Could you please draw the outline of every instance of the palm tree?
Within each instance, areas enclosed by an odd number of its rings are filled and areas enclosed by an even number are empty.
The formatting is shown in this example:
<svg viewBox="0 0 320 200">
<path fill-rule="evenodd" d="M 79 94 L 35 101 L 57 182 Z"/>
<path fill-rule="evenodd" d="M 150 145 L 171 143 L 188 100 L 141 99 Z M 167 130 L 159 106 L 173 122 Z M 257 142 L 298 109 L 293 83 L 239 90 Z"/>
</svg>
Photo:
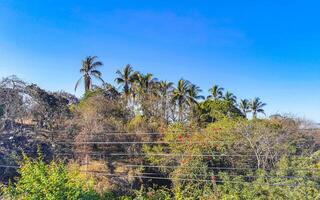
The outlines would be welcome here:
<svg viewBox="0 0 320 200">
<path fill-rule="evenodd" d="M 158 91 L 157 89 L 158 94 L 156 94 L 160 97 L 161 101 L 162 115 L 168 122 L 167 112 L 167 109 L 168 105 L 167 105 L 169 97 L 172 93 L 173 88 L 173 84 L 174 83 L 165 81 L 162 81 L 158 82 Z"/>
<path fill-rule="evenodd" d="M 150 92 L 150 90 L 156 86 L 157 80 L 157 79 L 153 77 L 153 74 L 147 73 L 146 75 L 139 73 L 137 73 L 136 76 L 136 83 L 138 84 L 137 89 L 138 90 L 140 94 L 145 94 L 149 92 Z"/>
<path fill-rule="evenodd" d="M 127 100 L 130 95 L 131 95 L 132 91 L 132 86 L 136 79 L 136 73 L 134 73 L 133 69 L 130 64 L 127 64 L 121 73 L 120 69 L 119 71 L 118 69 L 116 73 L 118 76 L 115 80 L 117 84 L 123 85 L 123 91 Z"/>
<path fill-rule="evenodd" d="M 149 116 L 155 114 L 153 113 L 157 113 L 159 114 L 156 110 L 154 106 L 156 105 L 156 101 L 154 101 L 154 97 L 157 97 L 157 92 L 156 88 L 157 84 L 157 79 L 152 76 L 154 75 L 149 73 L 147 74 L 142 74 L 138 72 L 134 73 L 135 80 L 133 86 L 132 84 L 134 99 L 135 99 L 139 100 L 136 102 L 135 108 L 137 109 L 146 116 Z"/>
<path fill-rule="evenodd" d="M 245 99 L 241 99 L 240 102 L 239 107 L 244 116 L 247 117 L 247 113 L 250 112 L 250 104 L 249 100 Z"/>
<path fill-rule="evenodd" d="M 198 93 L 200 93 L 203 91 L 197 86 L 193 84 L 190 84 L 189 89 L 188 87 L 188 91 L 187 102 L 189 106 L 194 106 L 192 105 L 198 104 L 198 100 L 206 98 Z"/>
<path fill-rule="evenodd" d="M 224 100 L 229 102 L 233 104 L 237 103 L 236 102 L 237 97 L 232 93 L 228 91 L 227 91 L 224 96 L 223 98 Z"/>
<path fill-rule="evenodd" d="M 97 57 L 98 56 L 87 56 L 82 62 L 82 66 L 80 70 L 80 73 L 84 74 L 83 75 L 77 82 L 75 86 L 75 92 L 82 79 L 84 79 L 84 82 L 85 92 L 87 92 L 91 89 L 92 85 L 92 77 L 96 78 L 100 80 L 104 83 L 104 82 L 101 76 L 102 76 L 102 73 L 98 70 L 96 68 L 101 66 L 104 64 L 100 61 L 96 61 Z"/>
<path fill-rule="evenodd" d="M 190 82 L 186 80 L 182 79 L 181 78 L 178 82 L 177 88 L 175 88 L 173 92 L 172 101 L 173 103 L 177 103 L 178 107 L 178 115 L 179 121 L 182 121 L 183 113 L 183 106 L 185 102 L 186 102 L 188 98 L 188 94 L 190 85 Z"/>
<path fill-rule="evenodd" d="M 255 98 L 251 101 L 250 106 L 252 113 L 253 118 L 255 119 L 257 118 L 257 114 L 260 113 L 261 113 L 265 115 L 265 113 L 263 107 L 266 106 L 266 103 L 263 103 L 259 100 L 261 99 L 257 97 Z"/>
<path fill-rule="evenodd" d="M 224 88 L 220 87 L 218 86 L 220 85 L 214 85 L 213 87 L 209 89 L 210 95 L 209 94 L 208 98 L 213 98 L 215 100 L 220 99 L 224 96 L 223 95 Z"/>
<path fill-rule="evenodd" d="M 190 113 L 190 118 L 193 119 L 195 115 L 196 109 L 197 104 L 198 106 L 198 100 L 202 100 L 206 98 L 205 97 L 199 94 L 203 91 L 199 87 L 193 84 L 190 84 L 188 92 L 187 101 L 188 107 L 189 105 Z"/>
<path fill-rule="evenodd" d="M 174 83 L 165 81 L 161 81 L 159 82 L 158 83 L 158 92 L 159 96 L 163 97 L 167 97 L 170 92 L 173 88 L 173 84 Z"/>
</svg>

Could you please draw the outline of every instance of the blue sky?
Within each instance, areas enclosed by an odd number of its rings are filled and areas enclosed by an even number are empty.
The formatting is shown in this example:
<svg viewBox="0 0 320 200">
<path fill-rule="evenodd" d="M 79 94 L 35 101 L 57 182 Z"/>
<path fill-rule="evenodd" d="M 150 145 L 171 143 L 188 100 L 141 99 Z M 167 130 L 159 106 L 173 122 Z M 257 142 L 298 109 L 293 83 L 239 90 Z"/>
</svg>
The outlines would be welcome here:
<svg viewBox="0 0 320 200">
<path fill-rule="evenodd" d="M 80 77 L 79 70 L 81 59 L 88 55 L 97 55 L 105 64 L 101 70 L 106 81 L 113 83 L 116 71 L 129 62 L 136 70 L 153 73 L 158 78 L 175 82 L 182 77 L 200 86 L 205 92 L 214 84 L 218 84 L 231 91 L 241 98 L 259 97 L 268 104 L 266 108 L 267 114 L 280 113 L 289 113 L 320 122 L 320 28 L 319 23 L 320 15 L 318 10 L 320 3 L 316 1 L 284 1 L 280 0 L 258 1 L 250 1 L 178 0 L 174 1 L 104 0 L 40 0 L 36 1 L 28 0 L 0 0 L 0 77 L 15 74 L 24 80 L 35 83 L 49 90 L 57 91 L 62 89 L 72 93 L 76 80 Z"/>
</svg>

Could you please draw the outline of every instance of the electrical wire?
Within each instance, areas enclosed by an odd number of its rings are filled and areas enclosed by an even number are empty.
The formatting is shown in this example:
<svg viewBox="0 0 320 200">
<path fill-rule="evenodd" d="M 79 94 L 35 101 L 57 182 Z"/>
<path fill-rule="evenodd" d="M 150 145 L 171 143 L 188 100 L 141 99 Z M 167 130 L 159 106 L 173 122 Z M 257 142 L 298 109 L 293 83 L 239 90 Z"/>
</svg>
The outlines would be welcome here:
<svg viewBox="0 0 320 200">
<path fill-rule="evenodd" d="M 194 167 L 186 166 L 188 167 L 180 166 L 175 166 L 157 165 L 125 165 L 126 167 L 137 168 L 171 168 L 175 169 L 176 168 L 180 168 L 185 169 L 183 168 L 199 169 L 203 167 Z M 240 168 L 232 167 L 207 167 L 207 169 L 216 170 L 258 170 L 258 168 L 244 168 L 238 167 Z M 290 170 L 304 171 L 305 170 L 316 171 L 320 170 L 320 169 L 310 168 L 287 168 Z"/>
<path fill-rule="evenodd" d="M 231 181 L 214 180 L 206 179 L 201 179 L 183 178 L 176 178 L 160 177 L 156 177 L 139 175 L 135 175 L 123 174 L 124 175 L 109 174 L 104 172 L 96 171 L 92 171 L 89 170 L 85 171 L 81 171 L 87 173 L 102 174 L 106 176 L 119 177 L 137 178 L 146 179 L 164 180 L 175 181 L 182 181 L 201 182 L 222 183 L 229 183 L 248 184 L 252 184 L 249 182 Z M 301 184 L 288 184 L 280 183 L 282 184 L 259 183 L 254 183 L 256 184 L 274 186 L 288 186 L 292 187 L 300 185 Z"/>
<path fill-rule="evenodd" d="M 90 155 L 95 156 L 93 155 L 100 156 L 130 156 L 134 157 L 145 156 L 154 156 L 173 157 L 207 157 L 211 158 L 216 157 L 268 157 L 270 156 L 262 155 L 251 155 L 231 154 L 186 154 L 162 153 L 111 153 L 91 152 L 73 152 L 71 153 L 58 153 L 57 156 L 78 155 Z M 297 159 L 304 159 L 304 157 L 296 156 L 291 156 Z"/>
</svg>

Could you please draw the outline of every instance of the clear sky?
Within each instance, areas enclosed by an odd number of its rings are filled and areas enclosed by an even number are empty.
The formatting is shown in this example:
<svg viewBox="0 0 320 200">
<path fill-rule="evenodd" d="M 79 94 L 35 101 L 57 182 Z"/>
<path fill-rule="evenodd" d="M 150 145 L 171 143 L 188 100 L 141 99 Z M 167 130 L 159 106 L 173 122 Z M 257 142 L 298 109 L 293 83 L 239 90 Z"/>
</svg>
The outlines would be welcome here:
<svg viewBox="0 0 320 200">
<path fill-rule="evenodd" d="M 290 113 L 320 122 L 320 22 L 319 1 L 271 0 L 266 1 L 238 0 L 230 1 L 200 0 L 144 0 L 85 0 L 0 0 L 0 77 L 15 74 L 26 81 L 35 83 L 49 90 L 63 90 L 73 93 L 74 84 L 80 76 L 79 71 L 81 59 L 88 55 L 97 55 L 105 64 L 101 70 L 106 81 L 113 83 L 116 71 L 129 62 L 136 70 L 152 73 L 160 79 L 176 81 L 182 77 L 200 86 L 206 94 L 210 86 L 218 84 L 234 93 L 240 98 L 252 98 L 258 96 L 268 104 L 266 108 L 267 114 L 280 113 Z"/>
</svg>

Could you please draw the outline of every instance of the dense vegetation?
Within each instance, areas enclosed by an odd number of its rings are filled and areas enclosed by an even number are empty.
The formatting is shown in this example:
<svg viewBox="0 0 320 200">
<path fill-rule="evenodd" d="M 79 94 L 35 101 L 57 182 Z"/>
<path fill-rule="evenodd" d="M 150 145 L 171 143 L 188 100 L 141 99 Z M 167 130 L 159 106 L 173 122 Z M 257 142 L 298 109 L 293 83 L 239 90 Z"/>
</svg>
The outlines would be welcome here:
<svg viewBox="0 0 320 200">
<path fill-rule="evenodd" d="M 96 56 L 84 58 L 80 71 L 82 77 L 76 82 L 75 89 L 79 88 L 83 80 L 85 94 L 80 99 L 66 92 L 48 92 L 34 84 L 28 84 L 14 76 L 5 78 L 0 83 L 0 179 L 3 183 L 0 190 L 2 197 L 8 199 L 239 199 L 320 199 L 320 154 L 318 133 L 307 130 L 313 126 L 309 122 L 288 116 L 274 115 L 269 118 L 263 117 L 265 104 L 258 98 L 238 100 L 234 94 L 217 85 L 209 89 L 210 96 L 204 97 L 200 88 L 186 79 L 181 79 L 176 83 L 159 80 L 149 73 L 144 74 L 135 70 L 129 65 L 116 72 L 115 86 L 105 82 L 99 69 L 104 64 Z M 94 78 L 102 84 L 95 85 Z"/>
</svg>

